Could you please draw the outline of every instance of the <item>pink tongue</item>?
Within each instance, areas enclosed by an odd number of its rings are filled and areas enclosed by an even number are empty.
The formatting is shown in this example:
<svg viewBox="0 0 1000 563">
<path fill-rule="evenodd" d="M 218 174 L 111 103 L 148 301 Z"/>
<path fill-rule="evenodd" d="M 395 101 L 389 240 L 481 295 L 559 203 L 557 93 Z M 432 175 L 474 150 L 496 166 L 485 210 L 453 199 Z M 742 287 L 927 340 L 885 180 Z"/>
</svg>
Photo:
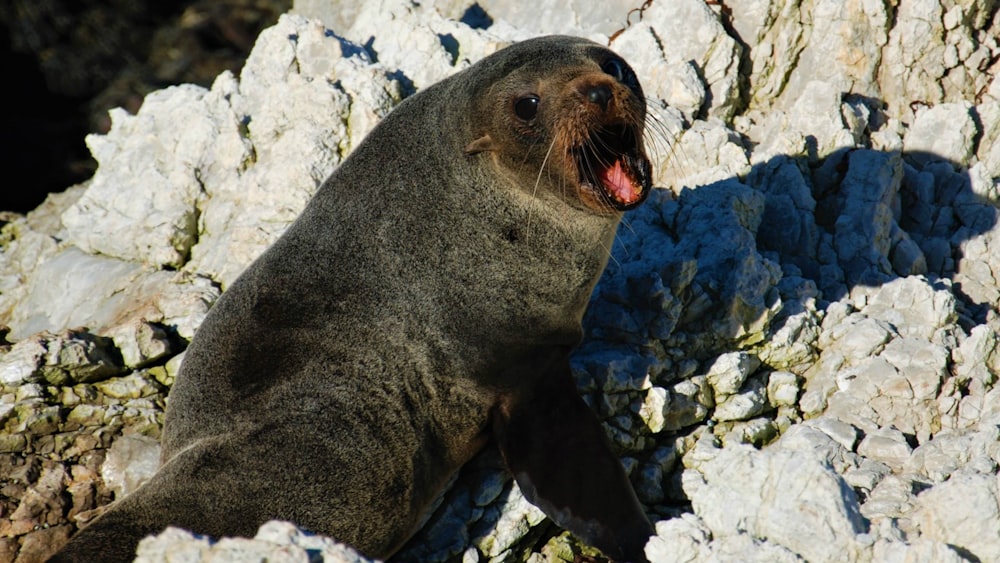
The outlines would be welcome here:
<svg viewBox="0 0 1000 563">
<path fill-rule="evenodd" d="M 638 199 L 640 195 L 634 187 L 631 179 L 622 167 L 620 159 L 613 164 L 613 165 L 602 172 L 600 179 L 607 191 L 617 199 L 624 204 L 628 204 L 632 203 Z"/>
</svg>

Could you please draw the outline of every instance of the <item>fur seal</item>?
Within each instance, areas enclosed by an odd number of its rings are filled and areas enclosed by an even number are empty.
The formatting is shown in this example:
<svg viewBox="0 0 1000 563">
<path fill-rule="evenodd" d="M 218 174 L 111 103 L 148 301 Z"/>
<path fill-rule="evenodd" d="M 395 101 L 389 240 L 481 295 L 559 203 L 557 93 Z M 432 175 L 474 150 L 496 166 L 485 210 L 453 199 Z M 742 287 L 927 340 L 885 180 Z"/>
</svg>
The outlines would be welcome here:
<svg viewBox="0 0 1000 563">
<path fill-rule="evenodd" d="M 524 494 L 558 524 L 616 560 L 644 561 L 643 547 L 653 530 L 601 426 L 575 389 L 567 357 L 582 337 L 581 317 L 606 262 L 622 211 L 640 204 L 651 189 L 650 165 L 643 148 L 645 100 L 635 73 L 619 55 L 589 40 L 550 35 L 517 43 L 406 99 L 384 119 L 328 179 L 289 229 L 239 277 L 217 302 L 193 339 L 169 397 L 160 467 L 150 482 L 118 501 L 74 537 L 52 561 L 131 561 L 138 540 L 171 524 L 203 534 L 252 536 L 262 522 L 279 518 L 350 544 L 369 557 L 388 558 L 409 539 L 450 477 L 488 442 L 495 442 Z"/>
</svg>

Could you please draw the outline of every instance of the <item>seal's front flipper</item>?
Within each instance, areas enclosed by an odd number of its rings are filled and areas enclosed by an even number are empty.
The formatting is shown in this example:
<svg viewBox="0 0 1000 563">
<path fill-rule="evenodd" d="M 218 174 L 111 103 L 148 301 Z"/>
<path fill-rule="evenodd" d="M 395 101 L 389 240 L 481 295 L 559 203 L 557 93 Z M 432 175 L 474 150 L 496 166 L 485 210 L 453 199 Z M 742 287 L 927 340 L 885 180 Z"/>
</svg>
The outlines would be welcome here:
<svg viewBox="0 0 1000 563">
<path fill-rule="evenodd" d="M 494 431 L 500 449 L 508 466 L 525 496 L 556 523 L 616 560 L 645 562 L 644 546 L 654 531 L 641 506 L 618 458 L 612 453 L 608 439 L 595 415 L 577 394 L 567 364 L 554 373 L 548 374 L 529 396 L 518 397 L 500 405 L 494 424 Z"/>
</svg>

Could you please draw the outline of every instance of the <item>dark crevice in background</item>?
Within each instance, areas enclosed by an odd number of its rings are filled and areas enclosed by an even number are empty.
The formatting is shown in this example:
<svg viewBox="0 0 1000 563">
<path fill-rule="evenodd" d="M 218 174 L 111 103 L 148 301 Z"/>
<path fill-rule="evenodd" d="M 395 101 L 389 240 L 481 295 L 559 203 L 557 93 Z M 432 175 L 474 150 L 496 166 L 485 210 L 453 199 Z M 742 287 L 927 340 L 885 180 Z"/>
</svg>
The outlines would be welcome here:
<svg viewBox="0 0 1000 563">
<path fill-rule="evenodd" d="M 106 133 L 110 124 L 106 111 L 114 106 L 137 112 L 146 93 L 174 84 L 193 83 L 208 87 L 222 70 L 239 71 L 260 31 L 276 22 L 279 15 L 291 9 L 291 0 L 10 0 L 0 3 L 0 68 L 4 69 L 7 114 L 0 129 L 0 163 L 7 179 L 0 191 L 0 211 L 28 212 L 42 202 L 48 193 L 61 191 L 92 176 L 96 167 L 83 140 L 88 133 Z"/>
</svg>

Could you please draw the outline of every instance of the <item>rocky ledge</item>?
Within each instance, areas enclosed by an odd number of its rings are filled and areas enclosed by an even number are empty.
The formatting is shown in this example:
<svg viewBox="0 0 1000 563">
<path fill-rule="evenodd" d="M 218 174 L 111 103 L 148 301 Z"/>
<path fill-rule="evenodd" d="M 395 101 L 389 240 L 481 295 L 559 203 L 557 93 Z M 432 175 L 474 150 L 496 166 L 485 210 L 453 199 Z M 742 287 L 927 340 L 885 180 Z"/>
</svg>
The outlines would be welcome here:
<svg viewBox="0 0 1000 563">
<path fill-rule="evenodd" d="M 891 3 L 814 0 L 787 6 L 764 1 L 605 3 L 596 11 L 564 2 L 537 2 L 530 17 L 502 3 L 417 5 L 391 0 L 339 13 L 326 2 L 304 2 L 260 36 L 239 77 L 223 72 L 209 89 L 184 85 L 150 93 L 135 116 L 115 109 L 109 134 L 87 138 L 100 167 L 92 180 L 53 197 L 25 217 L 6 215 L 0 258 L 0 322 L 9 328 L 0 355 L 0 562 L 41 560 L 106 503 L 136 487 L 155 467 L 164 403 L 185 346 L 221 291 L 293 220 L 322 180 L 400 99 L 513 41 L 542 33 L 576 33 L 607 42 L 633 64 L 647 91 L 658 188 L 646 205 L 628 214 L 586 318 L 587 338 L 573 360 L 579 387 L 612 436 L 657 527 L 646 551 L 652 561 L 1000 561 L 1000 314 L 1000 196 L 1000 58 L 998 6 L 986 0 L 903 0 Z M 494 453 L 488 451 L 466 467 L 418 537 L 397 558 L 402 561 L 568 561 L 585 549 L 553 528 L 507 478 Z M 171 529 L 142 543 L 139 560 L 357 561 L 348 547 L 272 522 L 254 539 L 208 539 Z"/>
</svg>

